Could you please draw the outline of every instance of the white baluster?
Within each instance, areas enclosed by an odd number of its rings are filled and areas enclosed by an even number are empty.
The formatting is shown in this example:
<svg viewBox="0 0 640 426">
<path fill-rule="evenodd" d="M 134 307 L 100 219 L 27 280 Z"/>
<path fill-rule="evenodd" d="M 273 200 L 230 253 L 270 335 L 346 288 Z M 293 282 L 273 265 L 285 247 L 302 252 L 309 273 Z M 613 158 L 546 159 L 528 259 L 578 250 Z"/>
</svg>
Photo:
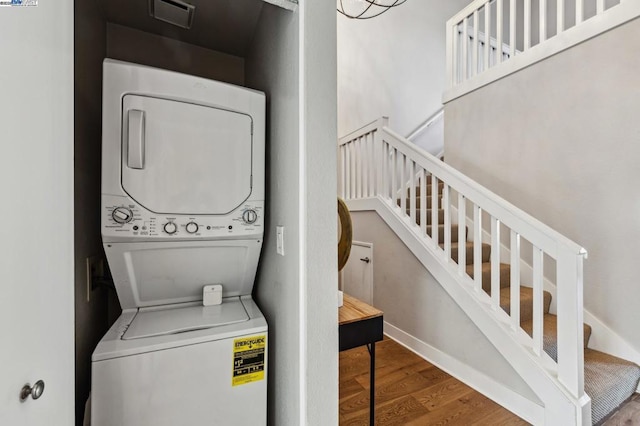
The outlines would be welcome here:
<svg viewBox="0 0 640 426">
<path fill-rule="evenodd" d="M 482 291 L 482 261 L 481 257 L 482 245 L 482 211 L 479 206 L 474 204 L 474 257 L 473 261 L 474 267 L 474 287 L 477 292 Z"/>
<path fill-rule="evenodd" d="M 497 42 L 496 51 L 496 63 L 501 63 L 503 58 L 503 0 L 496 0 L 496 44 Z"/>
<path fill-rule="evenodd" d="M 478 57 L 479 41 L 479 11 L 475 10 L 473 14 L 473 31 L 472 50 L 473 48 L 472 57 L 471 76 L 475 76 L 479 71 Z"/>
<path fill-rule="evenodd" d="M 510 0 L 510 16 L 509 20 L 510 24 L 510 40 L 509 42 L 510 46 L 509 50 L 511 57 L 515 57 L 516 53 L 516 25 L 517 21 L 516 14 L 517 9 L 516 8 L 516 0 Z"/>
<path fill-rule="evenodd" d="M 409 160 L 409 176 L 410 184 L 409 182 L 410 200 L 410 218 L 411 224 L 413 227 L 416 223 L 416 195 L 415 172 L 415 164 L 413 160 Z"/>
<path fill-rule="evenodd" d="M 454 85 L 454 67 L 455 61 L 454 57 L 455 47 L 455 38 L 453 33 L 457 31 L 456 26 L 454 26 L 446 32 L 446 72 L 447 88 L 451 89 Z"/>
<path fill-rule="evenodd" d="M 451 88 L 459 83 L 458 75 L 460 67 L 459 63 L 460 59 L 458 55 L 460 38 L 459 31 L 459 25 L 453 25 L 451 33 L 451 52 L 450 56 L 448 60 L 450 64 L 449 74 L 450 84 Z"/>
<path fill-rule="evenodd" d="M 468 79 L 468 47 L 469 43 L 468 28 L 468 18 L 464 18 L 463 22 L 462 41 L 462 82 Z"/>
<path fill-rule="evenodd" d="M 534 246 L 533 249 L 533 350 L 535 354 L 539 356 L 542 354 L 543 346 L 543 259 L 544 253 L 539 248 Z"/>
<path fill-rule="evenodd" d="M 493 309 L 497 311 L 500 307 L 500 222 L 497 218 L 491 217 L 491 304 Z"/>
<path fill-rule="evenodd" d="M 438 189 L 438 185 L 439 179 L 437 179 L 435 175 L 431 174 L 431 202 L 432 222 L 431 226 L 432 232 L 431 236 L 435 247 L 437 248 L 439 243 L 439 229 L 438 212 L 439 208 Z"/>
<path fill-rule="evenodd" d="M 382 169 L 382 193 L 384 198 L 393 200 L 389 193 L 389 167 L 390 157 L 389 146 L 386 142 L 382 141 L 382 151 L 381 158 L 383 171 Z"/>
<path fill-rule="evenodd" d="M 354 169 L 355 175 L 355 198 L 357 199 L 361 198 L 361 167 L 360 144 L 360 136 L 354 142 L 354 153 L 355 165 Z"/>
<path fill-rule="evenodd" d="M 364 134 L 362 138 L 361 154 L 362 170 L 361 168 L 362 176 L 362 198 L 365 198 L 369 196 L 368 189 L 369 191 L 369 171 L 370 165 L 368 155 L 368 134 Z"/>
<path fill-rule="evenodd" d="M 426 211 L 427 213 L 426 203 L 427 199 L 426 194 L 427 178 L 426 171 L 423 167 L 421 170 L 420 183 L 420 235 L 424 238 L 426 235 L 426 226 L 427 218 Z"/>
<path fill-rule="evenodd" d="M 518 330 L 520 327 L 520 235 L 511 229 L 510 241 L 510 308 L 511 326 L 513 330 Z"/>
<path fill-rule="evenodd" d="M 547 40 L 548 36 L 548 18 L 547 14 L 548 6 L 548 0 L 540 0 L 539 6 L 539 10 L 540 38 L 540 42 Z"/>
<path fill-rule="evenodd" d="M 576 16 L 575 23 L 576 21 L 576 26 L 584 21 L 584 0 L 576 0 L 576 6 L 575 4 L 576 10 L 575 9 L 576 15 Z"/>
<path fill-rule="evenodd" d="M 597 0 L 596 5 L 596 14 L 598 14 L 598 15 L 604 12 L 605 3 L 604 0 Z"/>
<path fill-rule="evenodd" d="M 401 214 L 403 217 L 407 215 L 406 210 L 407 205 L 406 204 L 407 194 L 408 196 L 406 181 L 407 183 L 406 170 L 406 164 L 407 158 L 405 154 L 400 152 L 399 154 L 400 162 L 400 170 L 399 174 L 400 178 L 400 184 Z"/>
<path fill-rule="evenodd" d="M 444 221 L 444 248 L 445 258 L 447 262 L 451 261 L 451 226 L 450 203 L 450 188 L 448 184 L 444 183 L 442 193 Z"/>
<path fill-rule="evenodd" d="M 531 46 L 531 0 L 524 0 L 524 51 L 528 50 Z"/>
<path fill-rule="evenodd" d="M 466 269 L 466 237 L 465 233 L 466 225 L 466 200 L 464 196 L 459 191 L 458 196 L 458 271 L 461 276 L 464 276 Z"/>
<path fill-rule="evenodd" d="M 354 168 L 355 162 L 353 153 L 354 145 L 353 141 L 350 141 L 347 145 L 348 168 L 349 170 L 347 177 L 348 179 L 347 185 L 348 191 L 348 198 L 351 199 L 355 198 L 355 173 Z"/>
<path fill-rule="evenodd" d="M 557 36 L 565 30 L 565 0 L 557 0 Z"/>
<path fill-rule="evenodd" d="M 396 207 L 396 201 L 398 196 L 397 191 L 397 183 L 398 175 L 397 177 L 398 169 L 398 161 L 397 156 L 398 150 L 394 147 L 392 147 L 392 161 L 391 166 L 392 164 L 391 177 L 391 197 L 393 202 L 393 206 Z"/>
<path fill-rule="evenodd" d="M 373 132 L 368 135 L 369 143 L 369 197 L 374 197 L 376 188 L 376 170 L 375 166 L 376 162 L 375 157 L 375 137 Z"/>
<path fill-rule="evenodd" d="M 485 10 L 485 23 L 484 46 L 484 71 L 488 70 L 490 65 L 491 42 L 491 3 L 487 3 L 484 8 Z"/>
</svg>

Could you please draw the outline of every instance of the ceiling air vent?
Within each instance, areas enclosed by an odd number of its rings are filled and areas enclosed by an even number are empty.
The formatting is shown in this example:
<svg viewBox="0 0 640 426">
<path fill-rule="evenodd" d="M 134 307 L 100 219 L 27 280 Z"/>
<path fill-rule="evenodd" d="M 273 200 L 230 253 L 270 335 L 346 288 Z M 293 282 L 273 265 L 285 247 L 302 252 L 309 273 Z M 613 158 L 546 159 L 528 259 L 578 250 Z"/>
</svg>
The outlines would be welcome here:
<svg viewBox="0 0 640 426">
<path fill-rule="evenodd" d="M 195 6 L 180 0 L 149 0 L 149 12 L 151 16 L 159 20 L 187 29 L 191 28 L 195 11 Z"/>
</svg>

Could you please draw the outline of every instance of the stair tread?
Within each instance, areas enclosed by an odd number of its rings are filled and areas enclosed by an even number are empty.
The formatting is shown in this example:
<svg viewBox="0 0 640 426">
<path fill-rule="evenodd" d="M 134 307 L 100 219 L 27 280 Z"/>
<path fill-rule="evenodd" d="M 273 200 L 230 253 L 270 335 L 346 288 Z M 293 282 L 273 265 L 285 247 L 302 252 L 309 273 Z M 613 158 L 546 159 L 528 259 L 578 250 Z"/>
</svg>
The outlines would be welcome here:
<svg viewBox="0 0 640 426">
<path fill-rule="evenodd" d="M 546 313 L 543 319 L 543 349 L 551 358 L 557 361 L 557 315 Z M 532 335 L 533 325 L 533 320 L 521 322 L 521 327 L 527 334 Z M 583 324 L 584 336 L 584 346 L 586 349 L 591 333 L 591 327 L 587 324 Z"/>
<path fill-rule="evenodd" d="M 599 422 L 634 394 L 640 381 L 640 367 L 632 362 L 624 360 L 608 354 L 587 348 L 584 353 L 585 391 L 591 399 L 592 424 Z"/>
</svg>

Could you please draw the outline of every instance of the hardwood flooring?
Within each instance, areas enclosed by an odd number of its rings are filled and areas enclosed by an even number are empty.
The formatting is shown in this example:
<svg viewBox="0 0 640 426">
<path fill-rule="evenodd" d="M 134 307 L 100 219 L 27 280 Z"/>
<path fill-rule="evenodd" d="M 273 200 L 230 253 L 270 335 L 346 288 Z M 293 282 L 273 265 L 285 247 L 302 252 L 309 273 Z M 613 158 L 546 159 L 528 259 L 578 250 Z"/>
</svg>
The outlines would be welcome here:
<svg viewBox="0 0 640 426">
<path fill-rule="evenodd" d="M 636 393 L 629 401 L 624 404 L 605 421 L 602 426 L 640 426 L 640 394 Z"/>
<path fill-rule="evenodd" d="M 376 426 L 395 426 L 406 425 L 417 426 L 448 425 L 505 426 L 528 425 L 525 421 L 421 358 L 392 340 L 386 339 L 376 344 Z M 339 403 L 340 426 L 369 426 L 368 409 L 369 405 L 369 355 L 365 346 L 340 353 L 339 364 L 340 372 Z M 609 417 L 601 426 L 640 426 L 640 395 L 636 394 Z"/>
<path fill-rule="evenodd" d="M 376 426 L 407 425 L 495 425 L 512 426 L 529 424 L 510 412 L 421 358 L 392 340 L 386 339 L 376 344 Z M 340 353 L 340 382 L 339 399 L 340 426 L 368 425 L 369 389 L 369 355 L 365 346 Z"/>
</svg>

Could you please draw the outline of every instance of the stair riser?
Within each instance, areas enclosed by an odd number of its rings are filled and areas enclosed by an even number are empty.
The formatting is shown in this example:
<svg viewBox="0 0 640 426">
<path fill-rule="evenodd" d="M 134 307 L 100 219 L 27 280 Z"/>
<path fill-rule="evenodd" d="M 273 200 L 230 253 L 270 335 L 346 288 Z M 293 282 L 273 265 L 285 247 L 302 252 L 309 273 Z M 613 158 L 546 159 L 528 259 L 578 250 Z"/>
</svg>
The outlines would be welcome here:
<svg viewBox="0 0 640 426">
<path fill-rule="evenodd" d="M 491 285 L 491 266 L 489 262 L 487 262 L 482 264 L 482 286 L 483 290 L 489 292 Z M 510 287 L 510 265 L 506 264 L 500 264 L 500 288 Z M 473 279 L 474 277 L 474 264 L 468 264 L 466 271 L 469 276 Z"/>
<path fill-rule="evenodd" d="M 430 196 L 433 192 L 433 190 L 432 192 L 433 186 L 429 183 L 425 189 L 426 194 Z M 443 190 L 444 184 L 443 182 L 439 182 L 438 187 L 438 194 L 440 194 L 441 195 Z M 418 197 L 420 193 L 421 189 L 419 185 L 415 189 L 416 197 Z M 407 197 L 410 197 L 411 193 L 411 188 L 407 188 Z"/>
<path fill-rule="evenodd" d="M 530 289 L 526 287 L 521 287 L 520 308 L 520 323 L 522 323 L 533 320 L 533 296 L 531 292 L 525 292 Z M 510 292 L 507 290 L 501 290 L 501 298 L 500 307 L 508 314 L 510 314 Z M 547 292 L 543 292 L 543 312 L 548 314 L 551 302 L 551 294 Z"/>
<path fill-rule="evenodd" d="M 426 208 L 431 210 L 432 206 L 432 197 L 427 197 Z M 416 209 L 422 208 L 421 207 L 421 199 L 420 197 L 416 197 Z M 438 208 L 441 209 L 443 205 L 442 202 L 442 197 L 438 197 Z M 409 208 L 410 206 L 410 198 L 405 199 L 405 203 L 406 201 L 405 208 Z M 397 198 L 397 206 L 401 206 L 401 200 Z"/>
<path fill-rule="evenodd" d="M 453 224 L 455 225 L 451 225 L 451 242 L 453 243 L 458 242 L 458 225 Z M 438 244 L 444 244 L 445 234 L 444 236 L 445 226 L 443 225 L 438 225 Z M 431 227 L 427 227 L 427 235 L 431 237 L 432 233 Z M 465 227 L 465 238 L 466 238 L 468 231 Z"/>
<path fill-rule="evenodd" d="M 426 219 L 427 225 L 431 225 L 432 223 L 432 211 L 433 210 L 429 209 L 426 212 Z M 439 211 L 438 209 L 438 223 L 443 225 L 444 221 L 444 210 L 440 209 Z M 421 224 L 420 212 L 417 208 L 416 211 L 416 224 L 419 225 Z M 406 213 L 409 217 L 411 213 L 411 211 L 409 207 L 408 206 L 406 209 Z"/>
<path fill-rule="evenodd" d="M 474 247 L 472 242 L 466 242 L 465 245 L 465 261 L 466 265 L 472 265 L 474 261 Z M 490 262 L 490 255 L 491 249 L 489 244 L 485 244 L 483 243 L 481 247 L 482 248 L 481 263 Z M 452 245 L 451 252 L 451 257 L 455 263 L 458 263 L 459 252 L 458 251 L 458 243 Z"/>
</svg>

